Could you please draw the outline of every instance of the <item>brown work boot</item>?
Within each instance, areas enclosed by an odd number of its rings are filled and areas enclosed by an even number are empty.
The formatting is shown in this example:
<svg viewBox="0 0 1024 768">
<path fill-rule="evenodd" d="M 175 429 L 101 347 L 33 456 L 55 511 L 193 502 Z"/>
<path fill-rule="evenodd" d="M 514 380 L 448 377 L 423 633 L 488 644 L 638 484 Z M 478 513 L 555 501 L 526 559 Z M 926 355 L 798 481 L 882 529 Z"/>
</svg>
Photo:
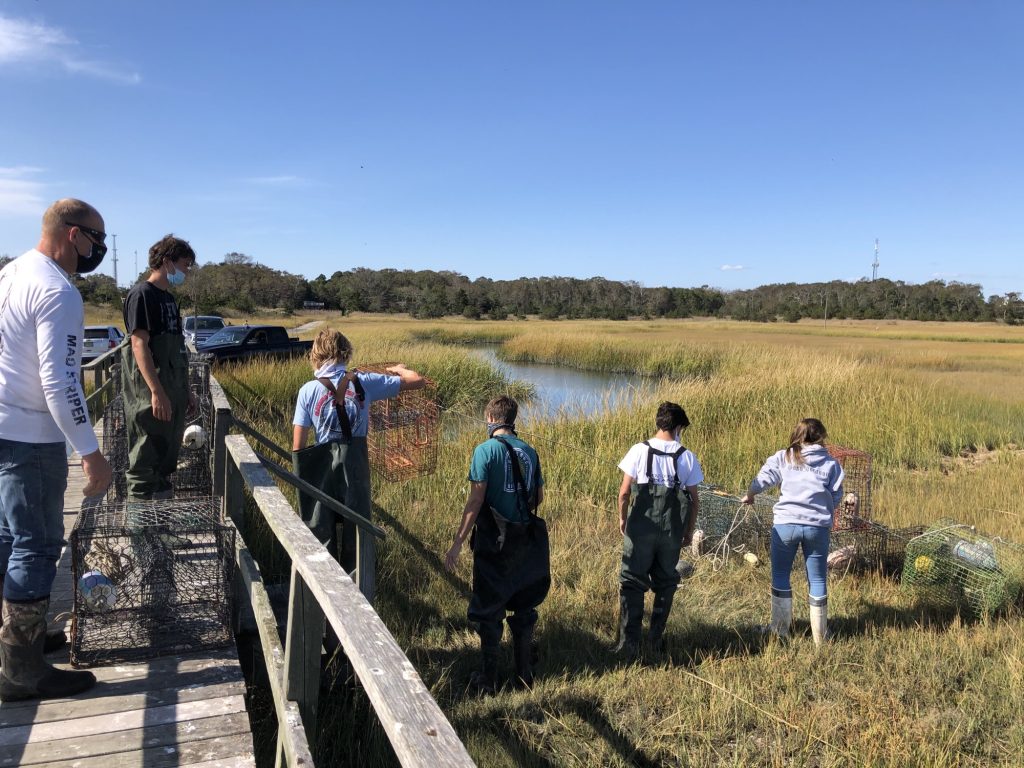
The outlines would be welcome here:
<svg viewBox="0 0 1024 768">
<path fill-rule="evenodd" d="M 33 699 L 61 698 L 74 695 L 92 687 L 97 682 L 92 672 L 62 670 L 49 665 L 43 657 L 46 629 L 45 618 L 50 598 L 25 603 L 11 603 L 4 599 L 2 609 L 3 625 L 0 629 L 0 701 L 6 702 Z"/>
</svg>

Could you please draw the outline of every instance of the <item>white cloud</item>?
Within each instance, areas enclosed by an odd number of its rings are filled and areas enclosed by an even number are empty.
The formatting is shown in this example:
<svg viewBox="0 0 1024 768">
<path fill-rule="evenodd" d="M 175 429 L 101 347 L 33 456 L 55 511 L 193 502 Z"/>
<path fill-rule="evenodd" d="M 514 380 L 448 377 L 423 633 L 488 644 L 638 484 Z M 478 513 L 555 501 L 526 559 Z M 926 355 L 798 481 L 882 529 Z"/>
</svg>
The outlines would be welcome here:
<svg viewBox="0 0 1024 768">
<path fill-rule="evenodd" d="M 27 166 L 0 167 L 0 216 L 24 217 L 23 216 L 39 216 L 46 206 L 46 202 L 43 192 L 45 184 L 30 177 L 40 174 L 43 169 Z"/>
<path fill-rule="evenodd" d="M 81 74 L 123 84 L 138 84 L 142 79 L 137 72 L 127 70 L 112 63 L 93 60 L 82 50 L 82 46 L 62 30 L 42 23 L 8 17 L 0 15 L 0 66 L 27 63 L 33 64 L 48 63 L 59 65 L 70 73 Z"/>
<path fill-rule="evenodd" d="M 747 269 L 742 265 L 735 265 L 723 264 L 720 268 L 721 271 L 741 271 Z"/>
</svg>

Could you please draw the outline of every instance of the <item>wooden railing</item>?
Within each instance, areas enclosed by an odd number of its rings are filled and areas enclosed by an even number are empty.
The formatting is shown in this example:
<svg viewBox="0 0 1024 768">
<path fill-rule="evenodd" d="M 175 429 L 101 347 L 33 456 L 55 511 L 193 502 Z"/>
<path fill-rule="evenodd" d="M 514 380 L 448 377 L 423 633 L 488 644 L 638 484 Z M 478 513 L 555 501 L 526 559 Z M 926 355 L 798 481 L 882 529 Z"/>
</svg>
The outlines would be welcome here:
<svg viewBox="0 0 1024 768">
<path fill-rule="evenodd" d="M 127 340 L 120 345 L 110 350 L 81 367 L 80 380 L 84 390 L 88 383 L 94 389 L 86 398 L 88 412 L 93 423 L 99 419 L 105 407 L 114 396 L 116 388 L 116 375 L 121 355 L 121 349 L 128 343 Z"/>
<path fill-rule="evenodd" d="M 314 766 L 309 745 L 316 728 L 321 669 L 320 660 L 325 622 L 333 629 L 401 764 L 410 768 L 467 767 L 475 764 L 411 663 L 371 605 L 374 540 L 384 532 L 337 501 L 323 495 L 252 449 L 245 436 L 228 434 L 236 426 L 251 435 L 256 431 L 234 420 L 222 387 L 211 377 L 211 391 L 215 416 L 213 465 L 215 492 L 222 493 L 225 515 L 240 530 L 236 540 L 239 588 L 236 596 L 252 608 L 268 672 L 279 727 L 276 751 L 276 765 Z M 356 573 L 359 587 L 309 530 L 274 481 L 271 472 L 296 485 L 356 524 L 359 557 Z M 245 494 L 252 497 L 269 530 L 291 560 L 287 621 L 283 643 L 260 571 L 245 543 Z M 266 446 L 264 436 L 253 437 Z"/>
</svg>

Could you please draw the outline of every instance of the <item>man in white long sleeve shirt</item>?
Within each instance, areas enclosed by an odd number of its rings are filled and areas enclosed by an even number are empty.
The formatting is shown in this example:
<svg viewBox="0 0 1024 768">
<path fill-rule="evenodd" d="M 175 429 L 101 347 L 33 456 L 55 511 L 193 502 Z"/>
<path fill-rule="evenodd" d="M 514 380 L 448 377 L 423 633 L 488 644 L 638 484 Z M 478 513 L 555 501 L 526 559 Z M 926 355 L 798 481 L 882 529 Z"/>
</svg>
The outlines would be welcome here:
<svg viewBox="0 0 1024 768">
<path fill-rule="evenodd" d="M 43 660 L 48 600 L 63 545 L 63 498 L 67 482 L 66 439 L 82 456 L 86 497 L 103 493 L 111 482 L 111 467 L 99 450 L 79 378 L 84 315 L 83 302 L 69 275 L 95 270 L 106 252 L 103 219 L 93 207 L 79 200 L 66 199 L 55 202 L 44 214 L 40 244 L 0 270 L 0 575 L 3 581 L 2 626 L 0 630 L 0 701 L 71 696 L 95 684 L 92 673 L 56 669 Z"/>
</svg>

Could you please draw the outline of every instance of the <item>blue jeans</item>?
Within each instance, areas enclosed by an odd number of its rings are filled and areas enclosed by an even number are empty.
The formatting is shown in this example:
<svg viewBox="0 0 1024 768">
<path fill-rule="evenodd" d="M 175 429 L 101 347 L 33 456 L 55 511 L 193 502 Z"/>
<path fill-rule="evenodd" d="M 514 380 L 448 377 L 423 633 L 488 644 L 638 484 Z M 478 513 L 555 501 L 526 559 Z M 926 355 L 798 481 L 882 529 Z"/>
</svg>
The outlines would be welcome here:
<svg viewBox="0 0 1024 768">
<path fill-rule="evenodd" d="M 830 529 L 826 527 L 798 524 L 775 524 L 772 529 L 770 557 L 771 563 L 773 594 L 780 593 L 784 596 L 791 595 L 791 572 L 798 549 L 802 545 L 809 585 L 809 596 L 813 598 L 823 598 L 827 596 L 827 560 L 830 538 Z"/>
<path fill-rule="evenodd" d="M 57 566 L 64 544 L 63 508 L 68 472 L 65 442 L 38 444 L 19 442 L 0 438 L 0 574 L 6 574 L 3 584 L 3 597 L 12 602 L 29 602 L 49 597 Z"/>
</svg>

